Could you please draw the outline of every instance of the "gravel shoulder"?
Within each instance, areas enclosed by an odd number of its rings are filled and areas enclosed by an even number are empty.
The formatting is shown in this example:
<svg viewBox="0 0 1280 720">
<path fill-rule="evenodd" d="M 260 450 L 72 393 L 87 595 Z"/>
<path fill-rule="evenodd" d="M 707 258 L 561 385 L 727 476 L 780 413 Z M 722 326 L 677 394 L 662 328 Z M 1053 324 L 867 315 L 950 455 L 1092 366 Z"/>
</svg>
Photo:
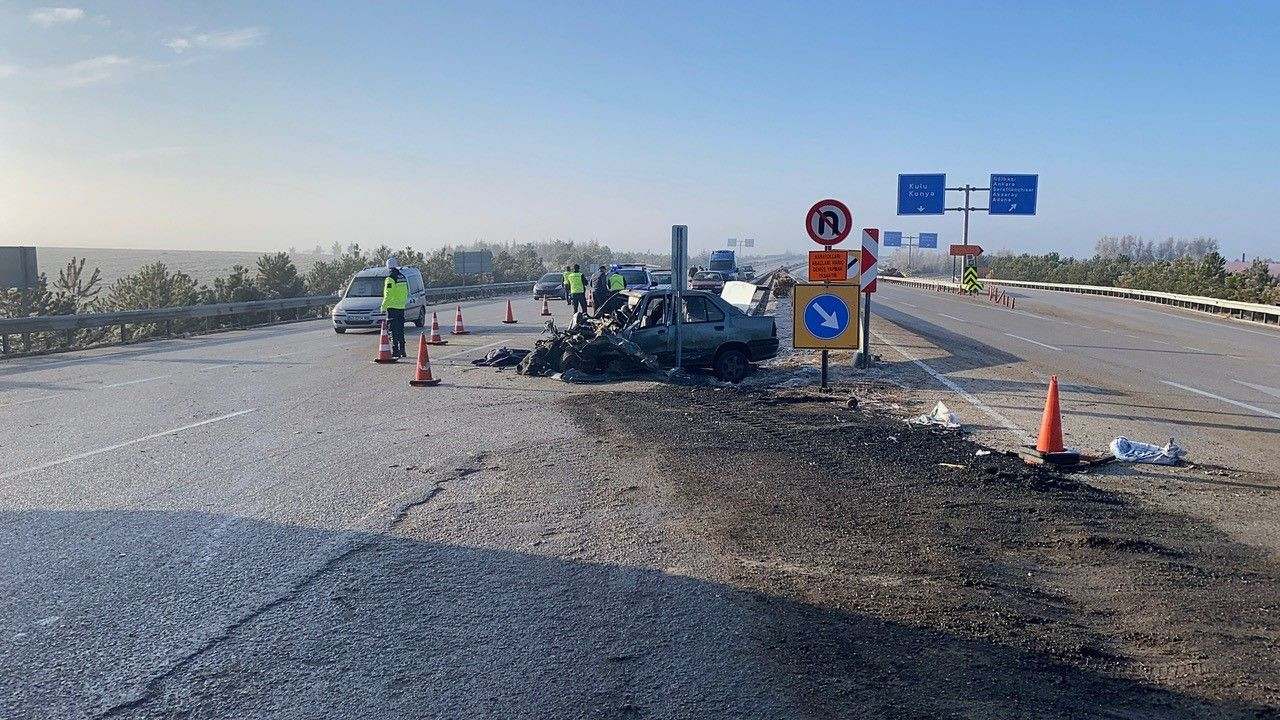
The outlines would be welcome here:
<svg viewBox="0 0 1280 720">
<path fill-rule="evenodd" d="M 853 410 L 800 389 L 667 388 L 612 397 L 607 405 L 582 397 L 566 399 L 584 427 L 605 426 L 617 452 L 649 459 L 672 488 L 686 530 L 714 556 L 710 579 L 749 593 L 755 638 L 777 684 L 807 714 L 817 717 L 1280 717 L 1280 569 L 1270 554 L 1235 540 L 1211 524 L 1108 489 L 1094 478 L 1036 470 L 1004 455 L 974 456 L 980 447 L 961 437 L 908 426 L 891 410 Z M 902 390 L 891 383 L 863 385 L 858 394 L 888 403 Z"/>
</svg>

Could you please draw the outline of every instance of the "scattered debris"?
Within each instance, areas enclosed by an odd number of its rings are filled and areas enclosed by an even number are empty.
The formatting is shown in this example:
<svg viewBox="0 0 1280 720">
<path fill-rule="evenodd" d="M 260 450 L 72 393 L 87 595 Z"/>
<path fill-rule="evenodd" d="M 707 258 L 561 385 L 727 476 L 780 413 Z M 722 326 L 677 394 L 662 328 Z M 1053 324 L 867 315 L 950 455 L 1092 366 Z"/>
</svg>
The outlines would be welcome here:
<svg viewBox="0 0 1280 720">
<path fill-rule="evenodd" d="M 472 364 L 478 366 L 507 367 L 518 365 L 531 351 L 523 349 L 513 349 L 503 346 L 502 348 L 496 349 L 491 351 L 482 358 L 472 360 Z"/>
<path fill-rule="evenodd" d="M 991 455 L 993 451 L 982 449 L 978 449 L 980 450 L 975 451 L 975 456 L 980 456 L 978 457 L 984 456 Z"/>
<path fill-rule="evenodd" d="M 1186 451 L 1175 444 L 1174 439 L 1170 438 L 1169 442 L 1163 446 L 1129 440 L 1121 436 L 1114 439 L 1110 444 L 1110 450 L 1116 459 L 1123 462 L 1146 463 L 1165 465 L 1178 465 Z"/>
<path fill-rule="evenodd" d="M 941 462 L 936 464 L 941 467 L 946 467 L 956 469 L 964 469 L 966 466 L 962 464 L 950 463 L 945 462 Z"/>
<path fill-rule="evenodd" d="M 517 371 L 522 375 L 550 376 L 560 373 L 560 378 L 567 382 L 588 382 L 591 376 L 607 375 L 614 378 L 643 374 L 666 375 L 655 358 L 644 352 L 635 344 L 616 333 L 625 325 L 625 319 L 617 312 L 604 317 L 592 319 L 584 315 L 578 315 L 568 329 L 561 331 L 549 320 L 544 331 L 549 337 L 538 340 L 534 348 L 518 364 Z"/>
<path fill-rule="evenodd" d="M 961 428 L 959 417 L 947 407 L 943 402 L 939 401 L 928 415 L 922 415 L 908 421 L 915 424 L 939 426 L 949 428 Z"/>
</svg>

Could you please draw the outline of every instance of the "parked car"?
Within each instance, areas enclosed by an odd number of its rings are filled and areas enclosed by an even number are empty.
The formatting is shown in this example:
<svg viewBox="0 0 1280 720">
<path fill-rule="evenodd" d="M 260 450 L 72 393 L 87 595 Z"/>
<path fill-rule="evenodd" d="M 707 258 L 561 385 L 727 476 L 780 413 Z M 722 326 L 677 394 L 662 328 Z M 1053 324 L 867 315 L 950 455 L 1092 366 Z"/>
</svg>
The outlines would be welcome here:
<svg viewBox="0 0 1280 720">
<path fill-rule="evenodd" d="M 745 281 L 751 281 L 755 279 L 756 275 L 753 265 L 744 265 L 739 268 L 739 279 Z"/>
<path fill-rule="evenodd" d="M 690 288 L 694 290 L 704 290 L 718 293 L 722 291 L 725 285 L 726 279 L 723 273 L 719 271 L 698 271 L 692 278 L 690 284 Z"/>
<path fill-rule="evenodd" d="M 670 289 L 672 285 L 672 270 L 668 269 L 650 269 L 649 273 L 652 289 Z"/>
<path fill-rule="evenodd" d="M 567 299 L 567 290 L 564 283 L 563 273 L 557 272 L 544 274 L 539 280 L 535 282 L 533 289 L 533 299 L 536 300 L 546 298 Z"/>
<path fill-rule="evenodd" d="M 779 348 L 776 325 L 772 317 L 749 315 L 730 305 L 716 294 L 690 290 L 681 293 L 683 312 L 681 325 L 682 367 L 709 367 L 723 380 L 738 383 L 746 376 L 751 363 L 775 357 Z M 674 366 L 674 346 L 668 331 L 668 310 L 671 298 L 670 291 L 623 291 L 610 298 L 601 308 L 598 316 L 615 318 L 621 335 L 658 359 L 659 363 L 667 367 Z"/>
<path fill-rule="evenodd" d="M 343 333 L 348 329 L 378 329 L 387 315 L 380 308 L 386 279 L 389 271 L 385 266 L 358 271 L 348 283 L 340 300 L 330 313 L 335 333 Z M 409 296 L 404 316 L 420 328 L 426 324 L 426 292 L 421 272 L 412 266 L 399 268 L 409 284 Z"/>
</svg>

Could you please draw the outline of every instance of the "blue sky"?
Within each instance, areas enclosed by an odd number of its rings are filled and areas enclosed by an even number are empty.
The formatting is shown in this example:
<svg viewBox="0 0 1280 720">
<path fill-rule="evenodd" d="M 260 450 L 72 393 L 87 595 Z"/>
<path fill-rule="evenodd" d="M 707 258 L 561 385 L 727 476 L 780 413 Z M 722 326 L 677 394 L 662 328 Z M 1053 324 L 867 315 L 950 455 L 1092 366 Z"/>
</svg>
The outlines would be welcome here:
<svg viewBox="0 0 1280 720">
<path fill-rule="evenodd" d="M 61 8 L 9 2 L 0 11 L 0 243 L 256 250 L 353 242 L 424 247 L 474 240 L 596 239 L 622 249 L 666 248 L 671 223 L 688 224 L 693 247 L 720 246 L 726 237 L 755 237 L 762 249 L 808 248 L 802 217 L 812 201 L 834 196 L 852 207 L 858 226 L 940 233 L 944 243 L 959 240 L 961 217 L 897 218 L 894 194 L 898 172 L 947 172 L 949 184 L 985 184 L 989 173 L 1040 173 L 1039 215 L 1031 218 L 974 216 L 971 240 L 991 249 L 1088 254 L 1101 234 L 1217 237 L 1227 255 L 1280 255 L 1274 212 L 1280 188 L 1280 3 L 786 3 L 71 3 Z"/>
</svg>

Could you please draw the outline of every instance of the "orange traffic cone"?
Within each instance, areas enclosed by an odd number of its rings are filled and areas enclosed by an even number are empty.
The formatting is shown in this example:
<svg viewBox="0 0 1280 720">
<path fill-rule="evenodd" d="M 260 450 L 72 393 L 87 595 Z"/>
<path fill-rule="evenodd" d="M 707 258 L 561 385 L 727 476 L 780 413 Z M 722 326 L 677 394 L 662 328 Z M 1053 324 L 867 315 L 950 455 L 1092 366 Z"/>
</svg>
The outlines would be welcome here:
<svg viewBox="0 0 1280 720">
<path fill-rule="evenodd" d="M 379 350 L 374 360 L 375 363 L 396 363 L 397 359 L 392 355 L 388 321 L 384 319 L 381 323 L 381 327 L 379 345 Z"/>
<path fill-rule="evenodd" d="M 448 341 L 442 339 L 438 322 L 437 313 L 433 311 L 432 315 L 431 332 L 430 338 L 426 341 L 429 345 L 443 345 L 448 343 Z"/>
<path fill-rule="evenodd" d="M 1057 376 L 1051 375 L 1046 401 L 1036 446 L 1036 450 L 1041 453 L 1058 453 L 1064 450 L 1062 435 Z"/>
<path fill-rule="evenodd" d="M 455 324 L 451 334 L 460 335 L 470 334 L 470 332 L 466 330 L 463 325 L 463 319 L 460 305 L 456 305 Z"/>
<path fill-rule="evenodd" d="M 505 324 L 513 324 L 518 322 L 514 317 L 512 303 L 509 299 L 506 306 L 506 318 L 502 322 Z"/>
<path fill-rule="evenodd" d="M 541 313 L 542 316 L 552 316 L 549 306 L 548 300 L 544 295 L 544 300 Z"/>
<path fill-rule="evenodd" d="M 419 335 L 420 340 L 414 377 L 410 382 L 411 386 L 419 387 L 432 386 L 438 385 L 441 381 L 432 377 L 431 369 L 427 345 L 425 336 Z"/>
</svg>

